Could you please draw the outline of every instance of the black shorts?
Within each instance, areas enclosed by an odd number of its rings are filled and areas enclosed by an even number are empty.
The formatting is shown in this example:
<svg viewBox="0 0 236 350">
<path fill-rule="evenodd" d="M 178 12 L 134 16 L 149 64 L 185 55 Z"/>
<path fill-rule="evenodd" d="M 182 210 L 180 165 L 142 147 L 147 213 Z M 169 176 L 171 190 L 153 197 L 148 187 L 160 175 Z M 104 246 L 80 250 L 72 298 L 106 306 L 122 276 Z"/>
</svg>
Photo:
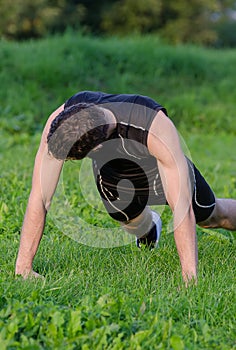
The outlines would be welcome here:
<svg viewBox="0 0 236 350">
<path fill-rule="evenodd" d="M 123 222 L 127 222 L 133 219 L 142 213 L 146 205 L 168 205 L 164 193 L 159 174 L 154 178 L 150 188 L 145 190 L 137 181 L 137 178 L 133 177 L 134 181 L 132 181 L 132 177 L 130 174 L 127 180 L 129 182 L 125 184 L 125 180 L 117 172 L 115 175 L 110 173 L 101 173 L 95 166 L 94 171 L 97 187 L 105 207 L 109 215 L 115 220 Z M 209 185 L 199 171 L 192 162 L 188 160 L 189 170 L 193 176 L 193 192 L 192 203 L 195 216 L 197 223 L 204 221 L 210 216 L 215 206 L 215 196 Z M 130 180 L 132 184 L 130 187 Z"/>
</svg>

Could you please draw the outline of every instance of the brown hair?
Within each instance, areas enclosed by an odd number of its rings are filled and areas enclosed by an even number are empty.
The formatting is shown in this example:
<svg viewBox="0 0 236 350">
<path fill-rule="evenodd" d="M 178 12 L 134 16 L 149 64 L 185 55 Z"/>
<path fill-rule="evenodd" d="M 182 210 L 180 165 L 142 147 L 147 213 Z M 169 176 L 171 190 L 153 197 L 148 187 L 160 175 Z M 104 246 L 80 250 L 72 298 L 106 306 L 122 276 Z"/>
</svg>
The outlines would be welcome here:
<svg viewBox="0 0 236 350">
<path fill-rule="evenodd" d="M 83 103 L 79 103 L 66 108 L 52 121 L 49 132 L 47 136 L 48 148 L 49 152 L 57 159 L 83 159 L 92 149 L 106 140 L 108 127 L 105 116 L 104 111 L 93 104 Z"/>
</svg>

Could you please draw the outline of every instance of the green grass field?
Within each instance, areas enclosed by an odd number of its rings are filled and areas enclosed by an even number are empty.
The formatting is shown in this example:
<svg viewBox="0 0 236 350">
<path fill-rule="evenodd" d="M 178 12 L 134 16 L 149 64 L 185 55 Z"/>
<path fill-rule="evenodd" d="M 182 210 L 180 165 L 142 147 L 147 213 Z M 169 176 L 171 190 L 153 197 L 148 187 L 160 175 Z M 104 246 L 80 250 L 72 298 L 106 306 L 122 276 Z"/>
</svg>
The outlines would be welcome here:
<svg viewBox="0 0 236 350">
<path fill-rule="evenodd" d="M 44 280 L 24 280 L 14 277 L 14 267 L 19 241 L 19 234 L 30 189 L 32 169 L 44 122 L 52 111 L 78 90 L 101 90 L 109 92 L 139 93 L 151 96 L 167 107 L 170 117 L 174 120 L 192 158 L 219 196 L 236 198 L 236 88 L 236 50 L 217 51 L 188 46 L 172 47 L 165 45 L 153 37 L 114 39 L 89 38 L 67 32 L 64 36 L 23 43 L 0 42 L 0 107 L 0 160 L 1 164 L 0 183 L 0 282 L 0 350 L 27 349 L 31 350 L 78 349 L 144 350 L 148 349 L 199 350 L 211 349 L 226 350 L 236 349 L 236 286 L 235 251 L 236 233 L 219 230 L 205 230 L 198 228 L 199 258 L 199 286 L 191 286 L 187 289 L 182 285 L 179 262 L 172 233 L 168 229 L 171 219 L 170 210 L 164 209 L 162 216 L 164 226 L 159 249 L 151 252 L 139 251 L 133 242 L 124 246 L 105 249 L 83 245 L 70 237 L 73 233 L 70 228 L 71 217 L 68 217 L 68 232 L 60 229 L 53 214 L 49 215 L 43 238 L 34 263 L 35 270 L 45 276 Z M 99 225 L 115 232 L 117 227 L 102 210 L 93 191 L 87 195 L 94 204 L 92 208 L 87 201 L 81 206 L 83 193 L 78 185 L 80 162 L 67 162 L 63 174 L 63 185 L 74 216 L 82 217 L 90 226 L 89 236 L 95 234 Z M 84 186 L 90 180 L 83 176 Z M 57 207 L 52 207 L 52 213 L 56 213 Z"/>
</svg>

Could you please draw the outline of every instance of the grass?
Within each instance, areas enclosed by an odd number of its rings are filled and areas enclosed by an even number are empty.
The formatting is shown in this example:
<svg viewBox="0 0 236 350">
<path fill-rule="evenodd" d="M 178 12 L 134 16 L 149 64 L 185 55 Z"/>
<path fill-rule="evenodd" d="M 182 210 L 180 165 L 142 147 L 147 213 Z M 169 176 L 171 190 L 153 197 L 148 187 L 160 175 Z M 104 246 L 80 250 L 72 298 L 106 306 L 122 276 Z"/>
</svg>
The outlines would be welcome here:
<svg viewBox="0 0 236 350">
<path fill-rule="evenodd" d="M 22 127 L 31 133 L 40 128 L 50 112 L 60 105 L 64 100 L 79 90 L 99 90 L 117 93 L 124 91 L 128 93 L 137 92 L 154 98 L 165 105 L 177 125 L 183 124 L 192 130 L 199 130 L 207 124 L 211 131 L 219 131 L 236 132 L 236 126 L 231 117 L 235 110 L 236 93 L 234 87 L 234 81 L 236 61 L 234 50 L 222 51 L 208 50 L 196 47 L 177 47 L 173 48 L 162 43 L 153 36 L 121 39 L 111 38 L 102 39 L 85 37 L 78 35 L 66 34 L 62 37 L 55 37 L 36 42 L 16 43 L 1 42 L 0 58 L 1 62 L 0 76 L 2 85 L 12 89 L 1 89 L 0 96 L 3 117 L 12 115 L 10 126 L 1 121 L 1 126 L 5 129 L 15 131 Z"/>
<path fill-rule="evenodd" d="M 1 163 L 0 186 L 0 238 L 1 242 L 0 263 L 0 350 L 21 349 L 174 349 L 210 349 L 229 350 L 236 349 L 235 242 L 235 234 L 220 230 L 198 230 L 199 256 L 199 284 L 185 289 L 180 278 L 180 268 L 173 237 L 168 228 L 171 218 L 168 208 L 162 214 L 164 225 L 159 249 L 153 252 L 137 251 L 134 242 L 123 246 L 104 249 L 84 245 L 70 238 L 73 233 L 70 227 L 75 216 L 81 217 L 90 225 L 87 234 L 93 238 L 101 224 L 112 233 L 118 228 L 104 213 L 95 196 L 86 167 L 83 174 L 83 164 L 68 161 L 63 172 L 63 183 L 66 197 L 72 208 L 73 215 L 68 220 L 69 231 L 62 232 L 56 220 L 57 204 L 49 216 L 42 241 L 34 263 L 35 269 L 46 277 L 42 280 L 24 281 L 14 277 L 14 265 L 19 242 L 19 234 L 30 189 L 32 169 L 41 131 L 48 114 L 78 89 L 90 89 L 117 92 L 137 92 L 149 95 L 166 105 L 180 132 L 193 159 L 219 196 L 236 197 L 235 118 L 235 51 L 218 52 L 194 47 L 168 47 L 154 38 L 97 39 L 67 34 L 63 37 L 49 38 L 43 41 L 23 43 L 0 42 L 1 69 L 0 74 L 2 84 L 5 88 L 0 90 L 0 102 L 2 113 L 0 119 L 0 159 Z M 90 200 L 78 207 L 88 182 L 91 189 L 85 196 Z M 80 167 L 83 175 L 77 186 Z"/>
</svg>

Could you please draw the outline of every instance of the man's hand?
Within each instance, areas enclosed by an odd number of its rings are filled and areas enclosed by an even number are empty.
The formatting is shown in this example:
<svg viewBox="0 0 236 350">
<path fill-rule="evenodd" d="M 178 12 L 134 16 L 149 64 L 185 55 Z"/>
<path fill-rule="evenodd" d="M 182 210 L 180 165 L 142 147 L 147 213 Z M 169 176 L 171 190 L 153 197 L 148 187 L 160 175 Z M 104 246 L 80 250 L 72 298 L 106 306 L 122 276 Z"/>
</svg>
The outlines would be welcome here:
<svg viewBox="0 0 236 350">
<path fill-rule="evenodd" d="M 35 278 L 39 278 L 44 279 L 44 276 L 43 276 L 32 270 L 26 271 L 26 270 L 23 272 L 22 273 L 17 271 L 17 268 L 15 274 L 17 278 L 19 276 L 23 277 L 24 280 L 29 279 Z"/>
</svg>

